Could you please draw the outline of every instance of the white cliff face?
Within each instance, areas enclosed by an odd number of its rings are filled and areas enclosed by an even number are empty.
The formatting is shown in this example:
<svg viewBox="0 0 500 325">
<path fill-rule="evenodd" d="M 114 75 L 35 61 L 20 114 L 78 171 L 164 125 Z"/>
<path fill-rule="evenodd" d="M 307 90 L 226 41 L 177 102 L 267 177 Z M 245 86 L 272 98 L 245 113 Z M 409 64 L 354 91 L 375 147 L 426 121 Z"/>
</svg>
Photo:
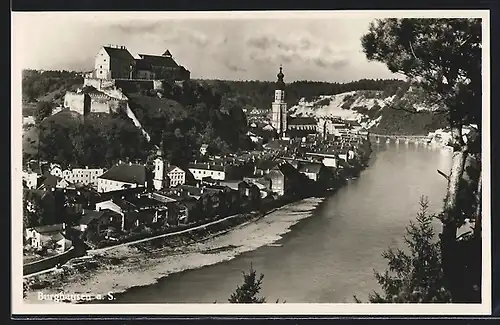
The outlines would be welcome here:
<svg viewBox="0 0 500 325">
<path fill-rule="evenodd" d="M 150 141 L 150 136 L 142 126 L 141 124 L 136 117 L 134 113 L 127 102 L 125 110 L 127 115 L 132 121 L 136 127 L 140 129 L 141 133 L 145 136 L 148 142 Z"/>
<path fill-rule="evenodd" d="M 421 92 L 410 90 L 398 99 L 396 95 L 387 96 L 381 91 L 354 91 L 333 95 L 323 95 L 312 101 L 307 101 L 303 98 L 294 106 L 289 109 L 293 116 L 305 116 L 314 117 L 318 119 L 330 118 L 335 117 L 347 120 L 351 120 L 359 122 L 363 128 L 369 129 L 378 126 L 382 118 L 381 114 L 384 107 L 389 106 L 400 100 L 411 103 L 415 110 L 429 110 L 429 108 L 418 99 L 422 96 Z"/>
</svg>

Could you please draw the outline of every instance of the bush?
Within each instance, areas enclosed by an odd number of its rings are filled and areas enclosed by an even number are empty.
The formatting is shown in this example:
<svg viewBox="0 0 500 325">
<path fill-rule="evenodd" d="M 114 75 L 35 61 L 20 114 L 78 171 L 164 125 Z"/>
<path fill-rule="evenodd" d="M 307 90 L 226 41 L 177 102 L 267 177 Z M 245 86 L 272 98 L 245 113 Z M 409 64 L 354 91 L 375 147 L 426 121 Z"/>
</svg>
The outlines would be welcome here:
<svg viewBox="0 0 500 325">
<path fill-rule="evenodd" d="M 256 272 L 250 264 L 250 269 L 248 274 L 243 271 L 243 284 L 240 286 L 238 286 L 235 292 L 231 294 L 230 298 L 227 300 L 231 303 L 265 303 L 265 297 L 259 297 L 258 294 L 260 293 L 262 281 L 265 275 L 261 274 L 257 276 Z"/>
<path fill-rule="evenodd" d="M 400 249 L 389 249 L 381 255 L 388 260 L 389 268 L 383 273 L 375 272 L 375 277 L 385 293 L 372 292 L 369 296 L 369 301 L 373 303 L 447 303 L 451 302 L 450 293 L 445 289 L 441 261 L 440 244 L 436 238 L 432 223 L 436 216 L 427 214 L 428 200 L 422 196 L 420 203 L 421 209 L 416 218 L 417 222 L 411 222 L 406 231 L 407 235 L 404 240 L 408 248 L 408 253 Z M 355 295 L 354 300 L 361 302 Z"/>
</svg>

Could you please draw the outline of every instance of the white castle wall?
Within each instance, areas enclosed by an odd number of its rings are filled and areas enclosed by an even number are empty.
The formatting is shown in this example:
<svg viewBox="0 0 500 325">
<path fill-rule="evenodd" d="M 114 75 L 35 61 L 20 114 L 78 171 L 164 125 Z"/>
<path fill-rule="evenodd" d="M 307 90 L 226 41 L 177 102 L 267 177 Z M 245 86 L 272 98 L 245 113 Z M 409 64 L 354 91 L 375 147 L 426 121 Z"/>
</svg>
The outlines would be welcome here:
<svg viewBox="0 0 500 325">
<path fill-rule="evenodd" d="M 65 94 L 64 103 L 64 107 L 77 112 L 82 115 L 84 114 L 84 94 L 79 94 L 72 92 L 68 92 Z"/>
<path fill-rule="evenodd" d="M 115 84 L 115 80 L 111 79 L 110 80 L 94 78 L 90 78 L 86 77 L 85 79 L 84 77 L 84 86 L 91 86 L 99 90 L 103 89 L 104 88 L 113 87 Z"/>
</svg>

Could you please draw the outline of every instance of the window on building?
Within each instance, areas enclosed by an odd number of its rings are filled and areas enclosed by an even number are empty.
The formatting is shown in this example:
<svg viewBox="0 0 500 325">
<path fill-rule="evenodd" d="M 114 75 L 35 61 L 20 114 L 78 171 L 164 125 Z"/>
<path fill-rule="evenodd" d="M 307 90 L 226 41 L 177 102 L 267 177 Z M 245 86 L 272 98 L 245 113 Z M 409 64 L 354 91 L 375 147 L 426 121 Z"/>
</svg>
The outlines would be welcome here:
<svg viewBox="0 0 500 325">
<path fill-rule="evenodd" d="M 100 65 L 101 70 L 102 69 L 102 65 Z"/>
</svg>

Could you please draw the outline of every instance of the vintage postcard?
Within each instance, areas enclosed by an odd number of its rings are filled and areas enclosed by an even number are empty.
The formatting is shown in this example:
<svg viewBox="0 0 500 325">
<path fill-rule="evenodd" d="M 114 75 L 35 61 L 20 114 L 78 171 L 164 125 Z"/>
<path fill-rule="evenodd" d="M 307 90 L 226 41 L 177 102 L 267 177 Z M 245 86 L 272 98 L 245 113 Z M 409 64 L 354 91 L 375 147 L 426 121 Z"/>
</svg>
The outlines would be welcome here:
<svg viewBox="0 0 500 325">
<path fill-rule="evenodd" d="M 12 12 L 13 103 L 12 108 L 12 212 L 12 301 L 14 314 L 99 314 L 233 315 L 244 314 L 307 315 L 462 315 L 491 314 L 489 83 L 489 11 L 441 11 L 199 12 Z"/>
</svg>

